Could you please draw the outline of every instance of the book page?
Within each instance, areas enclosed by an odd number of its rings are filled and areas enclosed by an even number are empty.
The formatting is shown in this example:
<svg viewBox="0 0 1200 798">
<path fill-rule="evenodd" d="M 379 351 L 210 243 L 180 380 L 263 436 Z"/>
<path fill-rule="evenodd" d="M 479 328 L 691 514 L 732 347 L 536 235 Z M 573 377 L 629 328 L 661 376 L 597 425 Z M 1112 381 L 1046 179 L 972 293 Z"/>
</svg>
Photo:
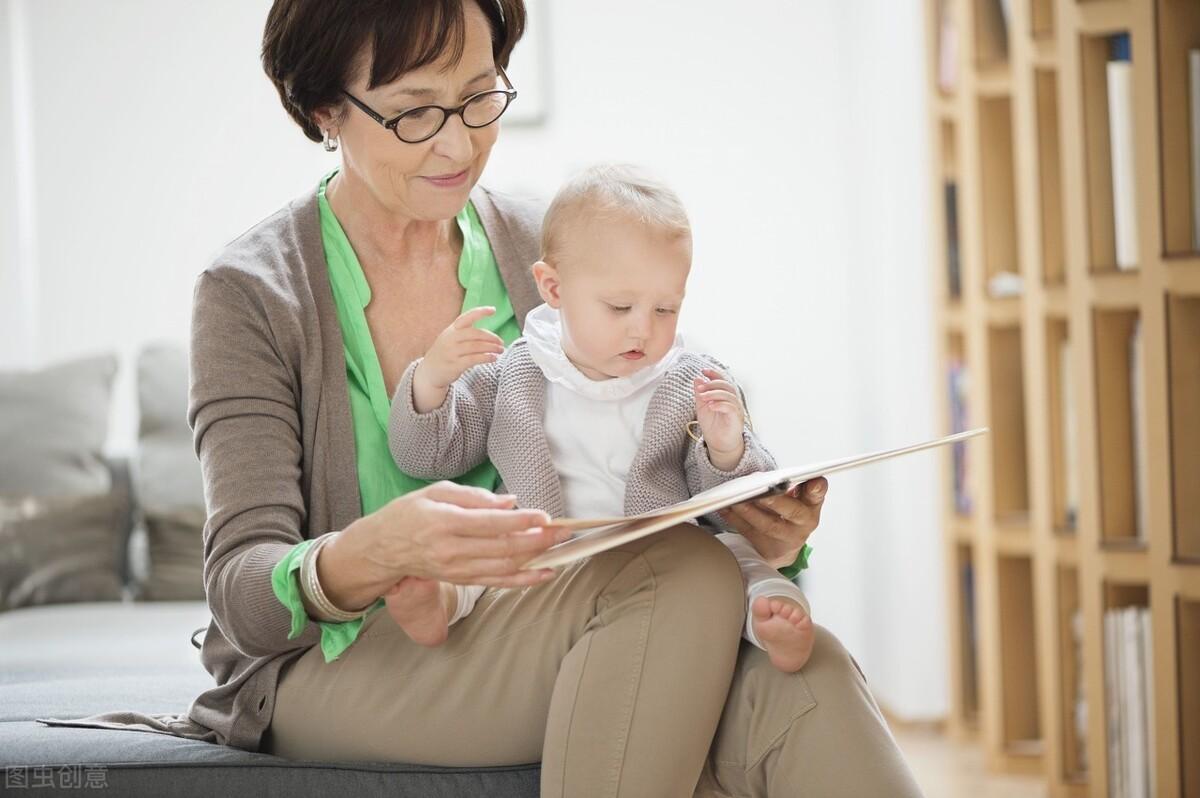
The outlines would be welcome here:
<svg viewBox="0 0 1200 798">
<path fill-rule="evenodd" d="M 949 444 L 986 433 L 988 428 L 977 428 L 941 438 L 895 449 L 872 452 L 826 462 L 751 474 L 731 480 L 682 502 L 649 513 L 617 519 L 555 519 L 554 524 L 581 531 L 569 540 L 547 549 L 543 554 L 527 562 L 523 569 L 554 568 L 615 547 L 680 523 L 684 523 L 736 503 L 774 492 L 790 490 L 808 480 L 899 456 Z"/>
</svg>

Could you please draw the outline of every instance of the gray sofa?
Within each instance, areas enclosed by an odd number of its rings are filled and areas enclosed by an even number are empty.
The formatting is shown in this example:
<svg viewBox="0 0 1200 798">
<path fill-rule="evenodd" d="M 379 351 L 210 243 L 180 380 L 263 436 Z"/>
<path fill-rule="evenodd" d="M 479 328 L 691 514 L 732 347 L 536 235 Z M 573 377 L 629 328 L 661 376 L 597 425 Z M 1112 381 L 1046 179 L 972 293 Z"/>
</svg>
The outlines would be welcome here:
<svg viewBox="0 0 1200 798">
<path fill-rule="evenodd" d="M 49 785 L 35 794 L 51 794 L 91 780 L 123 796 L 174 796 L 306 795 L 399 796 L 425 798 L 460 796 L 537 796 L 539 766 L 451 769 L 380 763 L 295 762 L 273 756 L 148 732 L 52 727 L 35 722 L 34 717 L 75 718 L 118 708 L 152 712 L 180 712 L 213 681 L 200 665 L 189 635 L 209 619 L 204 601 L 175 602 L 97 602 L 24 608 L 0 614 L 0 769 L 4 769 L 4 792 L 25 786 Z"/>
<path fill-rule="evenodd" d="M 207 626 L 210 618 L 200 587 L 195 508 L 179 507 L 198 484 L 195 460 L 179 453 L 188 444 L 181 403 L 186 368 L 178 351 L 157 350 L 141 357 L 139 380 L 141 415 L 139 450 L 128 464 L 100 456 L 109 409 L 101 387 L 110 387 L 116 361 L 101 359 L 71 364 L 54 374 L 25 375 L 0 372 L 0 772 L 0 794 L 76 794 L 79 788 L 105 788 L 121 796 L 351 795 L 356 796 L 536 796 L 540 766 L 449 769 L 388 763 L 302 762 L 149 732 L 44 726 L 35 717 L 76 718 L 111 710 L 178 713 L 214 682 L 201 665 L 193 633 Z M 86 499 L 62 500 L 66 492 Z"/>
</svg>

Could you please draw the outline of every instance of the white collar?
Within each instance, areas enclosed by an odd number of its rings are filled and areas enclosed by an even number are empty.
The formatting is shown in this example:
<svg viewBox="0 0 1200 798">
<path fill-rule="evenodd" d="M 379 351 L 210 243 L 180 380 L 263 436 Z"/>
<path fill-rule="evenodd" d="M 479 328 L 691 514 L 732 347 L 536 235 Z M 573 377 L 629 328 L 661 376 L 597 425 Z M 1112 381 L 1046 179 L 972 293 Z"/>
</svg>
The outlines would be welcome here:
<svg viewBox="0 0 1200 798">
<path fill-rule="evenodd" d="M 562 347 L 561 323 L 558 310 L 543 304 L 527 313 L 523 333 L 532 357 L 548 381 L 564 386 L 588 398 L 599 400 L 617 400 L 626 398 L 659 379 L 671 368 L 683 349 L 683 337 L 677 334 L 672 348 L 656 363 L 626 377 L 617 377 L 604 380 L 593 380 L 582 373 L 567 357 Z"/>
</svg>

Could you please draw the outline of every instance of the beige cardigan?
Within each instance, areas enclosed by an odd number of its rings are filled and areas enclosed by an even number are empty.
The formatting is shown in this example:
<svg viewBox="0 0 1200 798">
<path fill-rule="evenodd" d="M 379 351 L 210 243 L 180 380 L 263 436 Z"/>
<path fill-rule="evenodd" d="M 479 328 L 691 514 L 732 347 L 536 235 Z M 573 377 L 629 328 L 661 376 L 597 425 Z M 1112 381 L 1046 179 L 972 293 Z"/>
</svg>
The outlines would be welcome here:
<svg viewBox="0 0 1200 798">
<path fill-rule="evenodd" d="M 185 714 L 171 715 L 118 711 L 72 720 L 38 719 L 47 724 L 159 732 L 256 751 L 272 716 L 280 669 L 319 641 L 319 627 L 310 623 L 299 637 L 289 641 L 290 613 L 276 598 L 270 581 L 274 566 L 300 541 L 348 526 L 361 512 L 343 343 L 327 272 L 315 190 L 286 206 L 231 243 L 196 281 L 191 332 L 191 375 L 188 416 L 203 474 L 207 516 L 203 536 L 205 589 L 212 616 L 199 656 L 217 685 L 195 699 Z M 519 323 L 540 302 L 528 268 L 538 258 L 542 206 L 477 187 L 471 196 L 492 248 Z"/>
</svg>

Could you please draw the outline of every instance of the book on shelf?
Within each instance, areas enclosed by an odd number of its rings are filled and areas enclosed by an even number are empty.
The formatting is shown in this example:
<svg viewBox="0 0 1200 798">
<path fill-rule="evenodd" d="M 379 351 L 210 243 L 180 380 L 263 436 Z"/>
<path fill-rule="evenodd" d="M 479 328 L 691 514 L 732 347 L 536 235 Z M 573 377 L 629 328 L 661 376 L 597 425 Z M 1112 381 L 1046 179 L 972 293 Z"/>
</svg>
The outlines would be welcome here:
<svg viewBox="0 0 1200 798">
<path fill-rule="evenodd" d="M 952 12 L 952 2 L 948 0 L 939 0 L 938 22 L 939 26 L 938 39 L 938 67 L 937 72 L 938 86 L 944 93 L 951 93 L 955 90 L 957 83 L 958 59 L 958 46 L 957 31 Z"/>
<path fill-rule="evenodd" d="M 524 569 L 552 568 L 567 564 L 680 524 L 688 522 L 740 502 L 785 492 L 792 494 L 807 480 L 857 468 L 885 460 L 958 442 L 988 432 L 988 428 L 980 428 L 902 447 L 866 453 L 830 461 L 748 474 L 699 493 L 686 500 L 645 513 L 621 517 L 581 519 L 555 518 L 552 524 L 574 530 L 571 538 L 548 549 L 525 564 Z"/>
<path fill-rule="evenodd" d="M 1123 682 L 1120 677 L 1117 653 L 1117 611 L 1107 611 L 1103 617 L 1104 635 L 1104 656 L 1105 720 L 1109 789 L 1109 798 L 1114 798 L 1119 794 L 1124 794 L 1123 767 L 1121 732 L 1124 723 L 1121 715 L 1122 705 L 1118 688 Z"/>
<path fill-rule="evenodd" d="M 1190 103 L 1190 127 L 1192 194 L 1192 213 L 1193 249 L 1200 251 L 1200 49 L 1191 49 L 1188 54 L 1188 64 Z"/>
<path fill-rule="evenodd" d="M 965 432 L 968 428 L 967 408 L 968 372 L 966 366 L 960 359 L 953 359 L 949 366 L 950 416 L 951 430 L 955 433 Z M 954 509 L 960 515 L 969 515 L 972 510 L 972 499 L 969 491 L 968 470 L 968 449 L 965 441 L 959 441 L 953 445 L 952 452 Z"/>
<path fill-rule="evenodd" d="M 1148 607 L 1131 606 L 1106 610 L 1104 617 L 1105 692 L 1109 787 L 1109 798 L 1149 798 L 1154 795 L 1153 767 L 1152 642 L 1150 612 Z"/>
<path fill-rule="evenodd" d="M 961 276 L 959 238 L 957 188 L 956 181 L 949 180 L 944 182 L 944 206 L 946 230 L 946 247 L 947 275 L 949 295 L 953 300 L 961 297 Z"/>
<path fill-rule="evenodd" d="M 1146 780 L 1141 774 L 1148 775 L 1146 749 L 1146 703 L 1144 663 L 1140 630 L 1140 608 L 1126 608 L 1120 615 L 1121 645 L 1119 655 L 1122 661 L 1121 672 L 1124 680 L 1122 696 L 1125 704 L 1123 716 L 1126 720 L 1125 738 L 1127 749 L 1123 754 L 1126 764 L 1124 771 L 1128 782 L 1126 794 L 1131 798 L 1148 798 Z"/>
<path fill-rule="evenodd" d="M 1129 378 L 1131 420 L 1131 458 L 1135 484 L 1135 525 L 1136 539 L 1143 543 L 1147 540 L 1148 530 L 1147 513 L 1148 507 L 1147 484 L 1144 459 L 1142 454 L 1145 441 L 1144 418 L 1144 384 L 1141 351 L 1141 318 L 1135 319 L 1128 343 Z"/>
<path fill-rule="evenodd" d="M 1154 695 L 1152 629 L 1151 613 L 1148 608 L 1142 608 L 1139 615 L 1141 652 L 1141 665 L 1143 676 L 1143 690 L 1145 699 L 1146 751 L 1146 762 L 1148 785 L 1147 795 L 1152 797 L 1157 795 L 1156 772 L 1154 765 L 1155 748 Z"/>
<path fill-rule="evenodd" d="M 1138 257 L 1138 236 L 1136 214 L 1135 156 L 1133 135 L 1132 67 L 1130 34 L 1118 34 L 1109 38 L 1110 56 L 1106 65 L 1112 181 L 1116 264 L 1120 270 L 1136 269 Z"/>
<path fill-rule="evenodd" d="M 978 645 L 975 618 L 975 577 L 972 561 L 968 558 L 962 563 L 960 576 L 962 596 L 962 642 L 963 646 L 962 659 L 962 698 L 967 714 L 974 714 L 978 707 Z"/>
<path fill-rule="evenodd" d="M 1075 413 L 1074 394 L 1070 363 L 1070 340 L 1064 337 L 1058 346 L 1059 396 L 1059 409 L 1061 420 L 1064 503 L 1064 520 L 1066 529 L 1075 530 L 1077 521 L 1079 494 L 1079 471 L 1076 451 L 1077 439 L 1077 422 Z"/>
<path fill-rule="evenodd" d="M 993 275 L 988 279 L 987 290 L 990 297 L 998 299 L 1015 297 L 1019 297 L 1023 292 L 1023 278 L 1018 272 L 1004 270 Z"/>
<path fill-rule="evenodd" d="M 1071 620 L 1072 645 L 1074 653 L 1074 686 L 1072 722 L 1073 721 L 1075 754 L 1078 775 L 1088 772 L 1087 744 L 1088 732 L 1088 709 L 1084 679 L 1083 624 L 1083 615 L 1079 608 L 1073 612 Z"/>
</svg>

